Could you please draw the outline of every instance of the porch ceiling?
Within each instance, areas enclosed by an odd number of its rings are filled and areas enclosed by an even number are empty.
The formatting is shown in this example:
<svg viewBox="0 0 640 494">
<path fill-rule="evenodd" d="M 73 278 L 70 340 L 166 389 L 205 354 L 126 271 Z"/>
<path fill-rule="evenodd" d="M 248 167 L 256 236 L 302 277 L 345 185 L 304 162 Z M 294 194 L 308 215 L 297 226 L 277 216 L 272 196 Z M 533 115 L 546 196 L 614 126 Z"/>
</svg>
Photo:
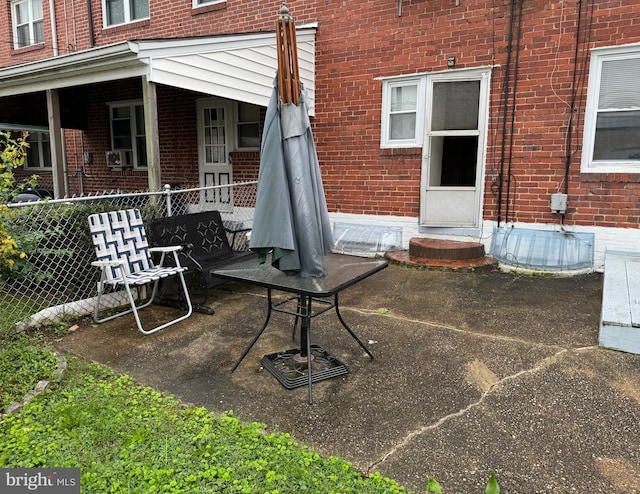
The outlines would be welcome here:
<svg viewBox="0 0 640 494">
<path fill-rule="evenodd" d="M 0 97 L 43 91 L 144 76 L 152 82 L 259 105 L 266 107 L 272 91 L 277 65 L 275 33 L 269 32 L 209 37 L 129 41 L 0 69 Z M 300 75 L 308 94 L 310 113 L 314 114 L 315 88 L 315 26 L 297 29 L 297 41 Z"/>
</svg>

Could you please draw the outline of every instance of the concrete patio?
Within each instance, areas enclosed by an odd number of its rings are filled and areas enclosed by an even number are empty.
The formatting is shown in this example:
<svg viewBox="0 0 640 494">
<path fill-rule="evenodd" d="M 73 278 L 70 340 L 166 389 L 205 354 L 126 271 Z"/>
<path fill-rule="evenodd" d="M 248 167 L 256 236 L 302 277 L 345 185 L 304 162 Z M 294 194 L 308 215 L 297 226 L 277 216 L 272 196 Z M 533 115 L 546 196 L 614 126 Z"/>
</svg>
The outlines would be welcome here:
<svg viewBox="0 0 640 494">
<path fill-rule="evenodd" d="M 128 316 L 99 326 L 87 325 L 56 343 L 59 348 L 131 375 L 139 382 L 173 394 L 184 402 L 203 406 L 216 413 L 231 410 L 242 420 L 264 422 L 270 431 L 288 432 L 298 441 L 321 454 L 341 456 L 364 473 L 378 471 L 417 492 L 422 492 L 429 477 L 437 478 L 447 493 L 482 493 L 489 475 L 495 471 L 503 493 L 640 493 L 640 356 L 597 347 L 602 290 L 601 273 L 574 277 L 530 276 L 502 273 L 424 271 L 393 265 L 341 294 L 341 312 L 348 323 L 375 354 L 371 361 L 330 312 L 313 319 L 312 339 L 348 365 L 349 374 L 314 384 L 314 405 L 307 404 L 307 387 L 287 390 L 259 364 L 263 355 L 296 346 L 291 341 L 292 317 L 276 313 L 262 337 L 233 375 L 229 370 L 264 320 L 267 298 L 265 289 L 234 283 L 222 284 L 212 298 L 215 315 L 194 314 L 189 320 L 150 336 L 142 336 Z M 143 317 L 160 318 L 173 309 L 157 307 Z"/>
</svg>

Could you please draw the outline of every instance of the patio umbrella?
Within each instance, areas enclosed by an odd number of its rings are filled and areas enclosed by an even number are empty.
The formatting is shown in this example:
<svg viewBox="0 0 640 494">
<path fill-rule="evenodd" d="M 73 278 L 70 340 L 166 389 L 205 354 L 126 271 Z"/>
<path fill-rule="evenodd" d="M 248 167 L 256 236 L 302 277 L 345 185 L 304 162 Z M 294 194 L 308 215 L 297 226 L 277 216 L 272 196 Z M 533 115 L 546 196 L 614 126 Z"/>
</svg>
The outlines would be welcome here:
<svg viewBox="0 0 640 494">
<path fill-rule="evenodd" d="M 302 277 L 322 277 L 325 273 L 323 258 L 331 251 L 333 244 L 331 230 L 317 155 L 311 129 L 304 87 L 299 81 L 294 23 L 283 3 L 277 25 L 278 73 L 274 83 L 274 88 L 266 113 L 262 139 L 260 165 L 253 228 L 250 240 L 250 249 L 258 253 L 261 262 L 265 262 L 270 252 L 273 267 L 290 274 L 296 274 Z"/>
</svg>

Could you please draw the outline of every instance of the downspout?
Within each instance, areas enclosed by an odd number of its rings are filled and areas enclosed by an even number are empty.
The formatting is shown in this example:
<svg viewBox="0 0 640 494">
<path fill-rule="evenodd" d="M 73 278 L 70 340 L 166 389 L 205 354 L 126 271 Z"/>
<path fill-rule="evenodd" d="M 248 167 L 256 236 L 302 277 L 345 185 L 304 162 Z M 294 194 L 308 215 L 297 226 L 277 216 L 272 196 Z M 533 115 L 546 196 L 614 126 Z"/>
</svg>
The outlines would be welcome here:
<svg viewBox="0 0 640 494">
<path fill-rule="evenodd" d="M 519 66 L 519 61 L 521 46 L 522 8 L 522 0 L 519 0 L 518 24 L 517 35 L 516 54 L 514 70 L 513 92 L 511 112 L 510 133 L 509 154 L 507 172 L 507 186 L 506 199 L 505 222 L 509 221 L 510 200 L 509 202 L 510 194 L 511 172 L 513 153 L 514 128 L 515 124 L 515 114 Z"/>
<path fill-rule="evenodd" d="M 508 101 L 510 78 L 511 54 L 512 56 L 513 42 L 514 14 L 516 0 L 511 0 L 511 8 L 509 26 L 509 35 L 507 47 L 507 56 L 503 88 L 503 118 L 501 152 L 499 178 L 497 213 L 497 226 L 500 227 L 502 210 L 503 182 L 504 182 L 504 162 L 506 150 L 507 117 L 508 113 Z"/>
<path fill-rule="evenodd" d="M 93 20 L 92 11 L 91 0 L 87 0 L 87 9 L 88 21 L 89 37 L 90 47 L 94 47 L 95 45 L 95 38 L 93 26 Z"/>
<path fill-rule="evenodd" d="M 582 7 L 582 0 L 578 0 L 578 15 L 577 22 L 576 41 L 574 55 L 574 63 L 572 79 L 572 95 L 570 105 L 570 110 L 566 141 L 565 174 L 564 178 L 565 186 L 565 194 L 568 195 L 569 189 L 569 174 L 571 163 L 572 153 L 571 149 L 573 137 L 573 124 L 577 93 L 576 82 L 577 84 L 577 72 L 581 29 Z M 562 219 L 564 219 L 564 215 L 562 215 Z"/>
<path fill-rule="evenodd" d="M 53 57 L 57 57 L 59 53 L 58 46 L 57 31 L 55 9 L 55 4 L 54 0 L 49 0 L 50 15 L 52 38 Z"/>
</svg>

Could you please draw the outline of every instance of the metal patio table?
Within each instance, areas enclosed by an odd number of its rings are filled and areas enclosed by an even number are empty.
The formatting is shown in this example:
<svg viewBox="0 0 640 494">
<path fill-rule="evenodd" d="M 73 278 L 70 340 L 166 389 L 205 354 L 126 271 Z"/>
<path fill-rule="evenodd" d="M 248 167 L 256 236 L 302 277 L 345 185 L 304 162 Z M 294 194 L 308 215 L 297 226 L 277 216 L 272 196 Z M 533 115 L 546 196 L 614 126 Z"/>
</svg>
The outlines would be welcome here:
<svg viewBox="0 0 640 494">
<path fill-rule="evenodd" d="M 312 382 L 334 376 L 315 378 L 312 371 L 313 359 L 307 357 L 312 355 L 311 335 L 311 319 L 334 308 L 337 316 L 343 326 L 372 360 L 374 356 L 344 320 L 339 309 L 339 293 L 387 267 L 388 261 L 380 259 L 364 258 L 329 253 L 324 260 L 324 264 L 327 274 L 323 277 L 302 277 L 298 275 L 288 275 L 275 268 L 268 262 L 259 265 L 255 259 L 239 262 L 228 268 L 211 270 L 211 275 L 226 279 L 267 288 L 268 302 L 266 319 L 263 325 L 230 371 L 234 372 L 265 330 L 273 312 L 287 313 L 296 317 L 296 324 L 300 319 L 300 357 L 306 360 L 307 369 L 306 373 L 308 389 L 309 404 L 313 404 L 312 389 Z M 291 293 L 293 297 L 274 303 L 271 298 L 273 290 Z M 295 310 L 286 309 L 286 302 L 295 302 Z"/>
</svg>

